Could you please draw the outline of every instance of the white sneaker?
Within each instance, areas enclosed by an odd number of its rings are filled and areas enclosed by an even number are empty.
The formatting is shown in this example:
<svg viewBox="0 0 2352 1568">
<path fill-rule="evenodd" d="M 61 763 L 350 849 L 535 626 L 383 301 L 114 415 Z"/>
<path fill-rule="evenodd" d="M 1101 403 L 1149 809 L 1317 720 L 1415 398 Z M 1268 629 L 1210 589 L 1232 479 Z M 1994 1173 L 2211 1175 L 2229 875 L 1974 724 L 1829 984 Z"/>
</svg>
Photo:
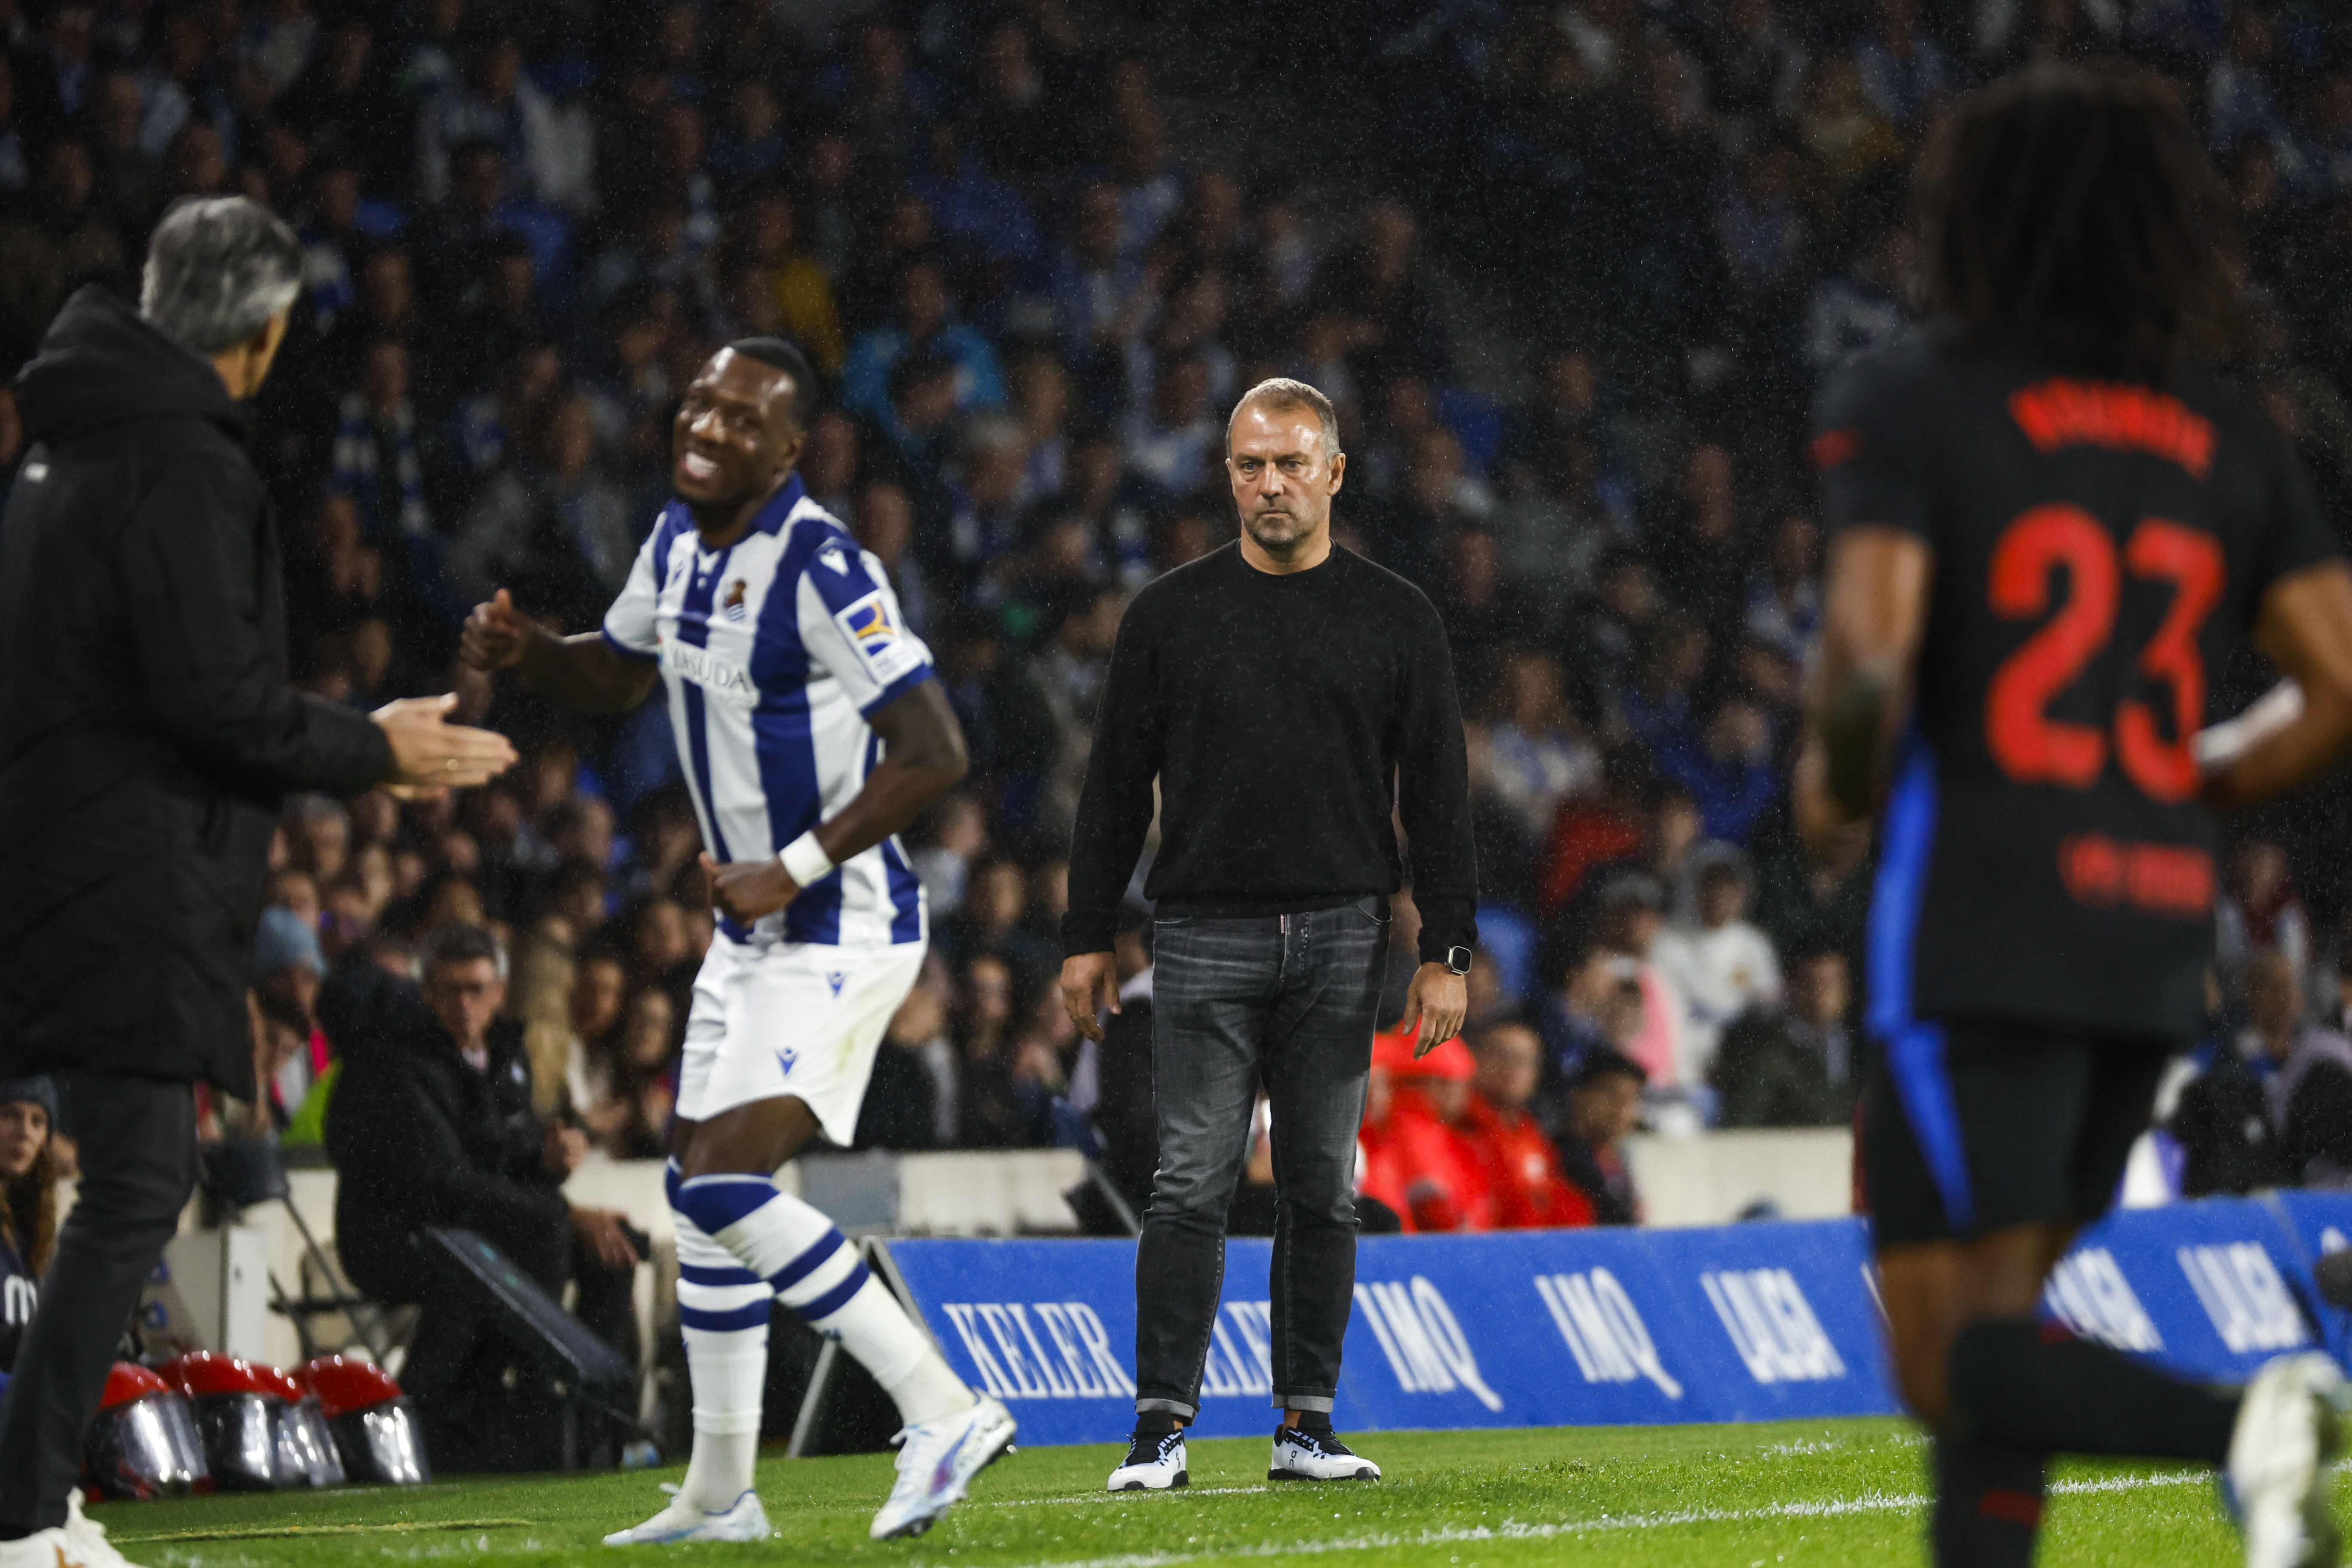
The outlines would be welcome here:
<svg viewBox="0 0 2352 1568">
<path fill-rule="evenodd" d="M 2339 1536 L 2329 1508 L 2331 1460 L 2338 1446 L 2346 1385 L 2341 1372 L 2326 1354 L 2308 1352 L 2277 1357 L 2263 1365 L 2245 1391 L 2223 1475 L 2223 1498 L 2243 1530 L 2248 1568 L 2331 1568 L 2338 1560 Z"/>
<path fill-rule="evenodd" d="M 943 1419 L 905 1428 L 893 1440 L 901 1448 L 897 1461 L 898 1479 L 887 1500 L 870 1524 L 871 1538 L 884 1540 L 919 1535 L 932 1527 L 950 1506 L 966 1497 L 970 1481 L 980 1470 L 1012 1450 L 1017 1427 L 1006 1406 L 993 1396 L 981 1396 L 971 1409 Z"/>
<path fill-rule="evenodd" d="M 660 1512 L 635 1527 L 604 1536 L 606 1546 L 620 1546 L 707 1542 L 742 1542 L 770 1540 L 773 1533 L 756 1492 L 747 1489 L 728 1510 L 706 1511 L 685 1499 L 677 1486 L 665 1483 L 661 1489 L 671 1495 L 671 1500 Z"/>
<path fill-rule="evenodd" d="M 1162 1435 L 1150 1436 L 1139 1432 L 1133 1436 L 1126 1459 L 1109 1475 L 1107 1489 L 1112 1492 L 1171 1489 L 1189 1485 L 1186 1452 L 1181 1427 Z"/>
<path fill-rule="evenodd" d="M 68 1520 L 64 1526 L 43 1530 L 19 1539 L 0 1542 L 0 1568 L 135 1568 L 106 1539 L 106 1527 L 86 1518 L 82 1511 L 82 1493 L 77 1489 L 68 1494 Z"/>
<path fill-rule="evenodd" d="M 1378 1480 L 1381 1474 L 1377 1464 L 1354 1454 L 1328 1429 L 1316 1432 L 1287 1426 L 1278 1429 L 1274 1438 L 1268 1477 L 1269 1480 L 1325 1480 L 1346 1479 Z"/>
</svg>

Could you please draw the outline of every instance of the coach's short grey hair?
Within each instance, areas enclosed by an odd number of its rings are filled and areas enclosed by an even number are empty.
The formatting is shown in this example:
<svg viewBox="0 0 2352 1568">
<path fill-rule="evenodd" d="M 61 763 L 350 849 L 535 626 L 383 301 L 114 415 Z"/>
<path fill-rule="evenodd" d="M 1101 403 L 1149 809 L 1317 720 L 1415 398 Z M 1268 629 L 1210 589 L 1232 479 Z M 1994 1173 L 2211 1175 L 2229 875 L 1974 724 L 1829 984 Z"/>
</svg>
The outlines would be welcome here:
<svg viewBox="0 0 2352 1568">
<path fill-rule="evenodd" d="M 170 209 L 152 237 L 143 271 L 140 313 L 152 323 L 205 355 L 218 354 L 251 339 L 299 295 L 304 255 L 292 229 L 267 209 L 242 196 L 184 200 Z"/>
<path fill-rule="evenodd" d="M 1261 382 L 1245 393 L 1236 404 L 1228 420 L 1227 445 L 1230 450 L 1232 426 L 1243 410 L 1255 404 L 1276 412 L 1307 410 L 1317 415 L 1322 431 L 1322 456 L 1328 459 L 1340 452 L 1338 422 L 1333 405 L 1326 395 L 1309 384 L 1286 377 L 1274 377 Z"/>
</svg>

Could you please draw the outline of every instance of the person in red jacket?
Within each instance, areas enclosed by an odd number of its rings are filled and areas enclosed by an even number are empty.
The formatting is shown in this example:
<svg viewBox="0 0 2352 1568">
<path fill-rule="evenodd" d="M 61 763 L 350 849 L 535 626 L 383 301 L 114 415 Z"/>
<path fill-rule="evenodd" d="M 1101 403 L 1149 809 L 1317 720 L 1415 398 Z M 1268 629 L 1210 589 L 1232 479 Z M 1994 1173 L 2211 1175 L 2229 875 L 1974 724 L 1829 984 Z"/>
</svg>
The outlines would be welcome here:
<svg viewBox="0 0 2352 1568">
<path fill-rule="evenodd" d="M 1360 1225 L 1368 1232 L 1373 1228 L 1367 1217 L 1367 1198 L 1383 1207 L 1396 1221 L 1395 1229 L 1412 1229 L 1410 1207 L 1405 1196 L 1406 1178 L 1394 1117 L 1396 1082 L 1401 1074 L 1412 1071 L 1413 1037 L 1394 1032 L 1382 1032 L 1375 1035 L 1371 1065 L 1368 1075 L 1365 1111 L 1359 1140 L 1358 1191 Z"/>
<path fill-rule="evenodd" d="M 1464 1131 L 1475 1061 L 1458 1039 L 1451 1039 L 1416 1059 L 1409 1056 L 1396 1070 L 1397 1080 L 1389 1121 L 1396 1175 L 1402 1185 L 1407 1229 L 1419 1232 L 1494 1229 L 1494 1210 L 1485 1166 Z"/>
<path fill-rule="evenodd" d="M 1483 1167 L 1496 1229 L 1564 1227 L 1591 1225 L 1595 1217 L 1592 1205 L 1583 1193 L 1564 1179 L 1557 1149 L 1528 1110 L 1541 1077 L 1541 1043 L 1533 1026 L 1517 1020 L 1504 1020 L 1474 1031 L 1468 1040 L 1475 1063 L 1469 1104 L 1462 1123 L 1463 1133 Z"/>
</svg>

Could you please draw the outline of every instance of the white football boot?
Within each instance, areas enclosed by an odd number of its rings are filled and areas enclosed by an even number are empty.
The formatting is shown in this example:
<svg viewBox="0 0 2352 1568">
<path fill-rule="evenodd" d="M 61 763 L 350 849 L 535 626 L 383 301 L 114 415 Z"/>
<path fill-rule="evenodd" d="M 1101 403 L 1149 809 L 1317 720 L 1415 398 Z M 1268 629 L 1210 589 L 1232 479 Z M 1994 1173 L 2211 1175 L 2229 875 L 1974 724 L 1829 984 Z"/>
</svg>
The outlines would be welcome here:
<svg viewBox="0 0 2352 1568">
<path fill-rule="evenodd" d="M 671 1500 L 662 1510 L 637 1526 L 604 1536 L 606 1546 L 620 1546 L 710 1542 L 757 1542 L 771 1539 L 773 1533 L 756 1492 L 747 1489 L 728 1510 L 706 1510 L 686 1500 L 676 1485 L 665 1484 L 661 1489 L 671 1494 Z"/>
<path fill-rule="evenodd" d="M 106 1527 L 88 1519 L 82 1512 L 82 1494 L 78 1488 L 68 1494 L 68 1517 L 66 1525 L 37 1531 L 22 1538 L 0 1542 L 0 1568 L 137 1568 L 106 1540 Z"/>
<path fill-rule="evenodd" d="M 982 1469 L 1013 1449 L 1017 1428 L 1009 1410 L 997 1398 L 982 1395 L 971 1408 L 950 1417 L 903 1429 L 893 1440 L 898 1445 L 898 1479 L 888 1499 L 872 1521 L 870 1534 L 876 1541 L 914 1536 L 929 1531 L 948 1508 L 966 1496 L 971 1480 Z"/>
<path fill-rule="evenodd" d="M 2328 1355 L 2305 1352 L 2277 1357 L 2263 1364 L 2245 1391 L 2222 1479 L 2223 1499 L 2243 1531 L 2247 1568 L 2332 1568 L 2338 1561 L 2339 1535 L 2329 1507 L 2333 1458 L 2339 1447 L 2346 1387 L 2342 1373 Z"/>
</svg>

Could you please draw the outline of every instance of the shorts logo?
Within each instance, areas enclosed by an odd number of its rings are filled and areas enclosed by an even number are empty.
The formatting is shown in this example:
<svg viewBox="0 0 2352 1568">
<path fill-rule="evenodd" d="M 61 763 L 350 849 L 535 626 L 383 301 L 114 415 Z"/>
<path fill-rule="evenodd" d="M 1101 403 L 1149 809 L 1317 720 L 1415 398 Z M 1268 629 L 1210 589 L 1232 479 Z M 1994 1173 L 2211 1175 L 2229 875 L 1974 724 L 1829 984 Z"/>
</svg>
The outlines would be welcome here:
<svg viewBox="0 0 2352 1568">
<path fill-rule="evenodd" d="M 837 998 L 841 992 L 845 979 L 845 972 L 835 970 L 827 972 L 825 977 L 833 995 Z"/>
<path fill-rule="evenodd" d="M 797 1052 L 791 1046 L 777 1048 L 776 1054 L 782 1073 L 788 1077 L 797 1062 Z"/>
</svg>

